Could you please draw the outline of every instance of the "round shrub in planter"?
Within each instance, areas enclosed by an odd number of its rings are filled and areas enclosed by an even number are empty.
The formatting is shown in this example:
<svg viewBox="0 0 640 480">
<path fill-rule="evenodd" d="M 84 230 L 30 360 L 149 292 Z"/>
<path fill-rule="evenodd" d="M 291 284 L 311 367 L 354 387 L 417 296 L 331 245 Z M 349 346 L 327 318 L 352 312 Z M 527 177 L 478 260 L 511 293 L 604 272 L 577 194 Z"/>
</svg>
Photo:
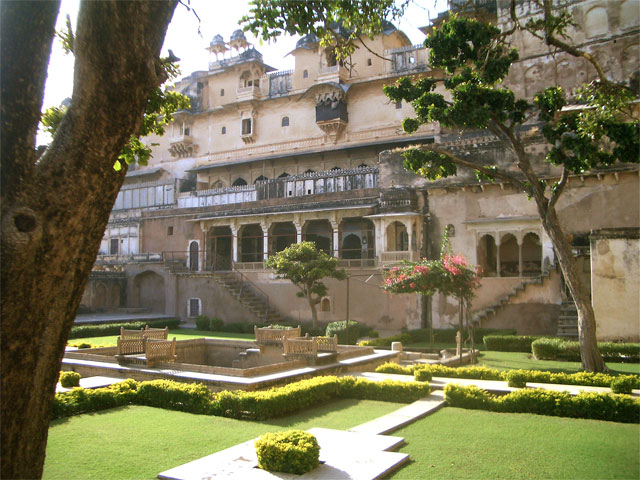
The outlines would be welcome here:
<svg viewBox="0 0 640 480">
<path fill-rule="evenodd" d="M 60 383 L 62 387 L 67 388 L 71 388 L 79 386 L 81 375 L 78 373 L 71 371 L 60 371 Z"/>
<path fill-rule="evenodd" d="M 288 473 L 301 474 L 311 471 L 319 465 L 319 456 L 320 448 L 315 437 L 311 434 L 300 430 L 293 430 L 284 432 L 265 433 L 255 442 L 255 446 L 258 459 L 258 466 L 263 470 Z"/>
<path fill-rule="evenodd" d="M 508 371 L 506 377 L 508 386 L 514 388 L 522 388 L 526 387 L 527 380 L 528 378 L 526 372 L 519 370 L 512 370 Z"/>
</svg>

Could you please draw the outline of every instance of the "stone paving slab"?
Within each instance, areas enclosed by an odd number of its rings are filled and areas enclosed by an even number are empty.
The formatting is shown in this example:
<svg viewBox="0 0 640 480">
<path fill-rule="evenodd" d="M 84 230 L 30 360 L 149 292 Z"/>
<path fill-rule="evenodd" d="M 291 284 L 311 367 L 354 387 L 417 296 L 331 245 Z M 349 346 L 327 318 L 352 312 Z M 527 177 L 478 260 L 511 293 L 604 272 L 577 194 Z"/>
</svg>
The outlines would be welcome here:
<svg viewBox="0 0 640 480">
<path fill-rule="evenodd" d="M 86 389 L 92 389 L 106 387 L 115 383 L 123 382 L 122 378 L 109 377 L 103 376 L 93 376 L 91 377 L 81 378 L 79 386 Z M 58 383 L 56 387 L 56 392 L 64 392 L 69 391 L 72 389 L 63 387 Z"/>
<path fill-rule="evenodd" d="M 428 415 L 434 412 L 444 406 L 444 395 L 442 391 L 433 391 L 430 395 L 413 403 L 388 414 L 350 429 L 349 431 L 382 435 L 396 430 Z"/>
<path fill-rule="evenodd" d="M 323 479 L 347 479 L 370 480 L 379 478 L 398 467 L 408 460 L 408 454 L 385 451 L 394 448 L 403 442 L 402 437 L 392 437 L 319 428 L 313 428 L 308 431 L 316 436 L 321 447 L 320 456 L 321 466 L 303 475 L 269 472 L 257 468 L 257 458 L 254 446 L 254 439 L 161 473 L 157 477 L 168 480 L 200 480 L 222 478 L 233 478 L 245 480 L 278 479 L 290 480 L 301 478 L 308 480 Z"/>
</svg>

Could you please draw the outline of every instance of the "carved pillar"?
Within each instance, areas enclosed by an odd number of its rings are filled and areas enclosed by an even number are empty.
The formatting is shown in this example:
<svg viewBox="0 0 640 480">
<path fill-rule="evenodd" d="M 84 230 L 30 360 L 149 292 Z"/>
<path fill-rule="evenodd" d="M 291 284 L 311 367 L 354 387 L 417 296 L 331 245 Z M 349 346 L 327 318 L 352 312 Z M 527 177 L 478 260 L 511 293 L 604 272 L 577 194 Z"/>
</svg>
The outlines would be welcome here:
<svg viewBox="0 0 640 480">
<path fill-rule="evenodd" d="M 522 233 L 520 232 L 518 240 L 519 260 L 519 276 L 522 277 L 523 275 L 523 244 Z"/>
<path fill-rule="evenodd" d="M 330 223 L 332 228 L 332 251 L 334 257 L 339 258 L 339 224 L 336 220 L 330 219 Z"/>
<path fill-rule="evenodd" d="M 501 239 L 498 232 L 496 232 L 496 253 L 497 273 L 497 277 L 501 277 L 500 266 L 500 251 Z"/>
<path fill-rule="evenodd" d="M 301 243 L 302 241 L 302 228 L 303 222 L 300 217 L 299 215 L 295 215 L 293 221 L 293 223 L 296 229 L 296 243 Z"/>
<path fill-rule="evenodd" d="M 233 262 L 238 262 L 238 234 L 239 228 L 236 223 L 229 226 L 231 227 L 230 228 L 232 233 L 232 256 Z"/>
<path fill-rule="evenodd" d="M 409 252 L 409 260 L 413 262 L 413 234 L 414 236 L 413 227 L 413 222 L 409 221 L 407 227 L 408 244 L 407 249 Z"/>
</svg>

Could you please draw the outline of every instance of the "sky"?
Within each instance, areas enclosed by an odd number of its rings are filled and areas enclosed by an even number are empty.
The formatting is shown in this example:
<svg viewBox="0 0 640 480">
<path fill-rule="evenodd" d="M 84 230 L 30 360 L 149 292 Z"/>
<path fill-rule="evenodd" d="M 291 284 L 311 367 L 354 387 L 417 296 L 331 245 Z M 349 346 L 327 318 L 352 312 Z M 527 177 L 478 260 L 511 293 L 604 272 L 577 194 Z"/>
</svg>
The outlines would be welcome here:
<svg viewBox="0 0 640 480">
<path fill-rule="evenodd" d="M 207 70 L 209 61 L 213 59 L 205 49 L 216 34 L 221 34 L 227 42 L 232 32 L 239 28 L 238 20 L 249 11 L 249 0 L 183 0 L 184 4 L 189 4 L 193 11 L 188 11 L 184 5 L 177 6 L 166 36 L 161 56 L 167 56 L 169 48 L 180 60 L 179 64 L 182 76 L 186 76 L 197 70 Z M 72 96 L 74 55 L 66 55 L 62 50 L 60 41 L 55 38 L 50 61 L 43 105 L 43 110 L 52 106 L 58 106 L 66 98 Z M 422 42 L 425 37 L 418 28 L 429 24 L 429 15 L 433 18 L 437 14 L 436 6 L 440 11 L 446 7 L 446 0 L 414 0 L 402 20 L 395 22 L 396 26 L 406 34 L 414 45 Z M 275 43 L 263 44 L 246 32 L 247 41 L 263 54 L 264 62 L 280 71 L 294 68 L 294 57 L 286 54 L 294 49 L 298 37 L 281 36 Z M 62 0 L 56 28 L 60 31 L 64 30 L 66 16 L 69 15 L 75 31 L 79 0 Z M 39 134 L 38 143 L 49 143 L 50 139 L 44 134 Z"/>
</svg>

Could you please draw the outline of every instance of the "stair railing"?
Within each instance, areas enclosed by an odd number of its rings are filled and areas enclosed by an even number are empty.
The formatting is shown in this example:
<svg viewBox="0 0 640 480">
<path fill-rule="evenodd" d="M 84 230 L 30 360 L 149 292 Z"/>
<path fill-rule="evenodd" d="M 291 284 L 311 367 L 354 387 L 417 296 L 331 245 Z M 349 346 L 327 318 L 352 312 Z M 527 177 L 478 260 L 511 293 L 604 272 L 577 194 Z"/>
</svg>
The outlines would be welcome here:
<svg viewBox="0 0 640 480">
<path fill-rule="evenodd" d="M 240 288 L 239 297 L 241 299 L 245 284 L 251 289 L 253 294 L 254 294 L 261 298 L 264 302 L 266 306 L 265 316 L 264 320 L 266 324 L 268 321 L 270 306 L 269 296 L 245 275 L 241 271 L 236 268 L 236 262 L 232 260 L 232 271 L 240 276 Z"/>
</svg>

